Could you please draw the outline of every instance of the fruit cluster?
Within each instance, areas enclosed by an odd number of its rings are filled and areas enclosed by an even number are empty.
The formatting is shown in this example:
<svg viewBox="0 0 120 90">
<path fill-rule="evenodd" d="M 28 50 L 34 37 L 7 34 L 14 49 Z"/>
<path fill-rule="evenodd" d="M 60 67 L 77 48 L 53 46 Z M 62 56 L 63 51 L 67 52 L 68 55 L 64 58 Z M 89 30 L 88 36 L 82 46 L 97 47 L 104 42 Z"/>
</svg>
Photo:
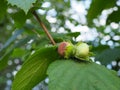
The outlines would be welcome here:
<svg viewBox="0 0 120 90">
<path fill-rule="evenodd" d="M 81 42 L 79 42 L 75 45 L 71 44 L 73 43 L 67 42 L 61 42 L 58 47 L 58 53 L 65 58 L 75 57 L 76 58 L 82 60 L 89 60 L 89 56 L 90 54 L 89 49 L 89 45 L 85 43 Z"/>
</svg>

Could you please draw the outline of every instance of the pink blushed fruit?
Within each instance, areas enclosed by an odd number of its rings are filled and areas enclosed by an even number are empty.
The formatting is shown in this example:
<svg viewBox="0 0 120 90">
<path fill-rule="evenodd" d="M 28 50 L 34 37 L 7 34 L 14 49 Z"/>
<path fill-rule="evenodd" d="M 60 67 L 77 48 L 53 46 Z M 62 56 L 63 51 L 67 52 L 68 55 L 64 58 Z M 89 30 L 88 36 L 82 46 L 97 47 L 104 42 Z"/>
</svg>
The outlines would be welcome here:
<svg viewBox="0 0 120 90">
<path fill-rule="evenodd" d="M 58 53 L 65 58 L 69 58 L 72 54 L 73 50 L 73 45 L 71 43 L 67 42 L 61 42 L 58 47 Z"/>
</svg>

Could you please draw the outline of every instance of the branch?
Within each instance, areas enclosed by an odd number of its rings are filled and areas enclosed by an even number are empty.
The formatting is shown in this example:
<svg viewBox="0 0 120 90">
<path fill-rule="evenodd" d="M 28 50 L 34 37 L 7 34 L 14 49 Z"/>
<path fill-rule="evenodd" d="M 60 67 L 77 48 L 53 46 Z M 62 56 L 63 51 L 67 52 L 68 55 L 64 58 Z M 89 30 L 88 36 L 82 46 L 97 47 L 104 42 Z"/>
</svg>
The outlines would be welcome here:
<svg viewBox="0 0 120 90">
<path fill-rule="evenodd" d="M 54 46 L 56 44 L 50 33 L 48 31 L 46 27 L 39 17 L 37 13 L 34 11 L 33 14 L 39 23 L 40 25 L 43 29 L 52 43 Z"/>
</svg>

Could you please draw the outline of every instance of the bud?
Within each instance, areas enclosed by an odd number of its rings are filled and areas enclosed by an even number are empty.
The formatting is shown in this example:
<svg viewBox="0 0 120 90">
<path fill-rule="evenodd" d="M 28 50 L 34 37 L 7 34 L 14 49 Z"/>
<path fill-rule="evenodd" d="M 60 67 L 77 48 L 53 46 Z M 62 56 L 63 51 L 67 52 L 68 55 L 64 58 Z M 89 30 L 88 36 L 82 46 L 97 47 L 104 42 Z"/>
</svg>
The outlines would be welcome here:
<svg viewBox="0 0 120 90">
<path fill-rule="evenodd" d="M 58 53 L 65 58 L 68 58 L 72 56 L 73 52 L 73 47 L 72 43 L 66 42 L 61 42 L 58 47 Z"/>
<path fill-rule="evenodd" d="M 75 47 L 75 52 L 74 53 L 75 57 L 80 59 L 83 60 L 87 59 L 89 56 L 89 48 L 88 44 L 81 42 L 79 42 Z"/>
</svg>

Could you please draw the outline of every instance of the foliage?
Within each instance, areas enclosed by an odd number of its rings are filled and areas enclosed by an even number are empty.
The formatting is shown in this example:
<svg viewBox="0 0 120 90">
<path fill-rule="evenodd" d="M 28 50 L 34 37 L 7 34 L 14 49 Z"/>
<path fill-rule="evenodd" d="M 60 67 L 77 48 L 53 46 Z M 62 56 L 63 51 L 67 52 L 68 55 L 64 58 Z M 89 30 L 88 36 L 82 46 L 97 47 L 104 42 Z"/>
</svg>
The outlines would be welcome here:
<svg viewBox="0 0 120 90">
<path fill-rule="evenodd" d="M 115 61 L 115 59 L 118 60 L 120 59 L 120 49 L 118 48 L 114 48 L 116 49 L 107 49 L 100 53 L 98 56 L 96 54 L 96 60 L 100 61 L 102 64 L 106 65 L 112 61 Z"/>
<path fill-rule="evenodd" d="M 31 5 L 37 1 L 35 0 L 28 0 L 24 1 L 24 0 L 23 1 L 19 0 L 15 1 L 17 0 L 7 0 L 9 4 L 10 2 L 11 5 L 15 5 L 20 8 L 24 10 L 27 15 L 28 10 L 33 6 Z"/>
<path fill-rule="evenodd" d="M 89 8 L 87 16 L 88 21 L 89 25 L 95 17 L 96 18 L 100 13 L 101 15 L 101 12 L 105 9 L 107 9 L 115 6 L 116 2 L 116 0 L 93 0 L 91 4 L 91 7 Z M 109 3 L 110 2 L 112 3 Z"/>
<path fill-rule="evenodd" d="M 21 69 L 17 74 L 13 83 L 12 90 L 30 90 L 32 88 L 41 81 L 45 79 L 46 75 L 46 71 L 50 63 L 54 61 L 55 60 L 60 58 L 58 54 L 57 52 L 56 54 L 56 49 L 57 51 L 56 47 L 45 47 L 47 48 L 42 48 L 38 50 L 32 55 L 31 56 L 23 65 Z M 22 75 L 22 79 L 21 77 Z M 32 84 L 31 82 L 32 80 Z"/>
<path fill-rule="evenodd" d="M 107 69 L 103 66 L 95 64 L 96 63 L 82 62 L 75 62 L 72 60 L 58 60 L 51 64 L 47 72 L 50 79 L 49 84 L 49 90 L 111 90 L 109 89 L 115 90 L 119 90 L 120 88 L 120 82 L 118 77 L 117 76 L 116 72 L 112 71 L 111 71 Z M 56 82 L 60 81 L 59 82 L 59 83 Z"/>
<path fill-rule="evenodd" d="M 71 90 L 80 88 L 80 90 L 92 90 L 96 89 L 101 90 L 106 90 L 110 89 L 115 90 L 120 90 L 119 84 L 120 84 L 119 79 L 117 76 L 117 72 L 120 68 L 119 64 L 120 62 L 120 46 L 119 48 L 120 42 L 120 9 L 119 0 L 57 0 L 59 1 L 51 0 L 1 0 L 0 3 L 1 8 L 0 9 L 0 88 L 5 90 L 6 84 L 8 79 L 13 81 L 12 85 L 12 89 L 15 90 L 19 88 L 21 90 L 29 90 L 31 89 L 43 80 L 48 76 L 50 79 L 49 86 L 48 84 L 50 90 L 64 90 L 68 89 Z M 93 57 L 95 61 L 100 61 L 102 65 L 98 65 L 92 62 L 86 61 L 88 62 L 83 62 L 79 61 L 75 58 L 64 59 L 60 57 L 57 52 L 57 47 L 60 42 L 65 41 L 70 41 L 75 44 L 78 42 L 78 38 L 83 35 L 83 31 L 86 39 L 88 37 L 88 40 L 81 40 L 92 46 L 92 51 L 96 55 Z M 50 33 L 57 44 L 56 46 L 51 46 L 51 41 L 48 40 L 48 38 L 35 17 L 33 13 L 35 11 L 47 28 L 49 33 Z M 117 62 L 117 67 L 116 71 L 109 70 L 104 67 L 112 62 L 113 60 Z M 90 36 L 94 36 L 95 31 L 98 35 L 91 40 L 89 40 L 89 36 L 91 31 L 92 35 Z M 16 71 L 19 72 L 15 76 L 11 75 Z M 80 30 L 77 28 L 83 28 Z M 88 33 L 87 32 L 88 29 L 90 32 Z M 77 6 L 81 6 L 80 8 Z M 34 54 L 30 54 L 34 52 Z M 85 9 L 82 11 L 80 10 Z"/>
<path fill-rule="evenodd" d="M 120 6 L 117 11 L 115 11 L 108 16 L 107 20 L 107 24 L 110 24 L 110 22 L 114 22 L 119 23 L 120 19 L 120 17 L 118 17 L 120 13 Z"/>
</svg>

